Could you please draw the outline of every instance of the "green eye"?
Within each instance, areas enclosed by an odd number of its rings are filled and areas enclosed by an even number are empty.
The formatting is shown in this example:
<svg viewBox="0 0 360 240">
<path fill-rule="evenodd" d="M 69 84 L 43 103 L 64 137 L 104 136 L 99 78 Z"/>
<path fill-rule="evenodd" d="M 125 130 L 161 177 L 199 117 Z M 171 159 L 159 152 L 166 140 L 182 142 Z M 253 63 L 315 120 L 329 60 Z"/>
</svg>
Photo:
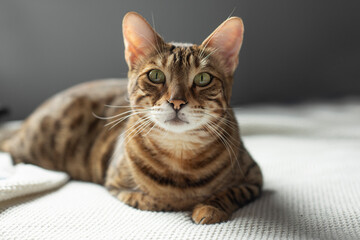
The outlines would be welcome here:
<svg viewBox="0 0 360 240">
<path fill-rule="evenodd" d="M 155 69 L 151 70 L 148 74 L 148 76 L 149 80 L 150 80 L 154 83 L 164 83 L 165 81 L 165 76 L 163 72 L 157 69 Z"/>
<path fill-rule="evenodd" d="M 212 77 L 209 73 L 203 72 L 204 73 L 200 73 L 195 76 L 194 81 L 195 85 L 202 87 L 206 86 L 207 85 L 211 82 L 212 78 Z"/>
</svg>

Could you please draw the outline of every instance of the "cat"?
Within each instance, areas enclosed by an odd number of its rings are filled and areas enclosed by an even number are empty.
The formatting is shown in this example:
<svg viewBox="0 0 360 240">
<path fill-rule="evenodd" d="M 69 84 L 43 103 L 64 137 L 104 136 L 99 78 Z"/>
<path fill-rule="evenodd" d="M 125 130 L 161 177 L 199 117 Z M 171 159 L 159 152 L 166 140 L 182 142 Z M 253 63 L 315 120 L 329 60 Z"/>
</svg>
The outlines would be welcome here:
<svg viewBox="0 0 360 240">
<path fill-rule="evenodd" d="M 126 204 L 138 209 L 156 211 L 192 211 L 192 220 L 198 224 L 212 224 L 229 220 L 234 211 L 260 196 L 263 183 L 261 170 L 245 148 L 240 137 L 238 125 L 230 105 L 230 101 L 234 72 L 238 64 L 238 55 L 242 44 L 244 28 L 242 20 L 237 17 L 228 18 L 200 45 L 176 43 L 166 43 L 142 16 L 134 12 L 129 12 L 123 18 L 123 32 L 125 48 L 125 58 L 129 68 L 128 80 L 111 79 L 88 82 L 75 86 L 52 97 L 35 110 L 24 122 L 18 132 L 2 144 L 2 149 L 10 153 L 15 163 L 23 162 L 35 164 L 48 169 L 66 171 L 73 179 L 103 184 L 113 196 Z"/>
</svg>

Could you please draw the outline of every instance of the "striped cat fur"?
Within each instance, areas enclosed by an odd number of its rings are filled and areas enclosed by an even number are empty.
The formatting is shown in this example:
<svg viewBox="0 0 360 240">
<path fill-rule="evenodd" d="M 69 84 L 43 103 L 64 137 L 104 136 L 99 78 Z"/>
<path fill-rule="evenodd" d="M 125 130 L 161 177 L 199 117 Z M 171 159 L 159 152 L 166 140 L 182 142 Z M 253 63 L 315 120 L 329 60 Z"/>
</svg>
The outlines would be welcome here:
<svg viewBox="0 0 360 240">
<path fill-rule="evenodd" d="M 201 45 L 172 43 L 166 43 L 146 21 L 143 17 L 131 11 L 123 19 L 123 29 L 125 48 L 125 56 L 129 69 L 128 80 L 110 79 L 84 83 L 61 92 L 45 102 L 28 117 L 16 133 L 2 144 L 2 149 L 10 153 L 16 163 L 22 162 L 35 164 L 48 169 L 65 171 L 75 180 L 89 181 L 105 185 L 109 192 L 121 201 L 138 209 L 154 211 L 192 211 L 192 218 L 195 223 L 202 224 L 216 223 L 228 220 L 234 211 L 260 196 L 263 181 L 260 169 L 244 146 L 240 137 L 238 125 L 230 105 L 229 107 L 234 73 L 238 63 L 238 57 L 243 37 L 243 24 L 241 18 L 231 17 L 219 26 Z"/>
</svg>

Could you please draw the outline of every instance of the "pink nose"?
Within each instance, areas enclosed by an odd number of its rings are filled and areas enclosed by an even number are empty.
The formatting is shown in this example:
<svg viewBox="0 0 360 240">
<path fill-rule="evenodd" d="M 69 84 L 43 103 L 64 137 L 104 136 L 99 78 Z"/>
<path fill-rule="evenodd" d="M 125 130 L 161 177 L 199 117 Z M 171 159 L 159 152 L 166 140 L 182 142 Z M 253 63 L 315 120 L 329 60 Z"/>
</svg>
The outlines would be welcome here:
<svg viewBox="0 0 360 240">
<path fill-rule="evenodd" d="M 186 104 L 187 103 L 183 100 L 172 99 L 168 101 L 172 106 L 174 110 L 180 110 L 182 106 Z"/>
</svg>

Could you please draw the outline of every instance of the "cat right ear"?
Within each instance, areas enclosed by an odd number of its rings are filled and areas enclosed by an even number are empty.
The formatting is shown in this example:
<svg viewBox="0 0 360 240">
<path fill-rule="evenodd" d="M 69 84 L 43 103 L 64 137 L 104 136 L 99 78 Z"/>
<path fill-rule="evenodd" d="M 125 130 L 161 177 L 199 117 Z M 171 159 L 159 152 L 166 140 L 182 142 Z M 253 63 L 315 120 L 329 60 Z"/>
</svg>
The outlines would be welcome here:
<svg viewBox="0 0 360 240">
<path fill-rule="evenodd" d="M 201 45 L 202 48 L 206 48 L 209 47 L 213 48 L 217 55 L 219 55 L 223 60 L 225 64 L 225 67 L 232 75 L 238 63 L 238 56 L 242 43 L 243 39 L 244 27 L 243 22 L 240 18 L 236 17 L 231 17 L 225 21 L 206 39 L 205 39 Z"/>
<path fill-rule="evenodd" d="M 131 70 L 135 64 L 143 58 L 152 52 L 157 50 L 159 48 L 159 44 L 163 44 L 163 40 L 155 31 L 145 19 L 139 14 L 135 12 L 129 12 L 124 16 L 122 25 L 123 27 L 123 33 L 125 48 L 125 58 L 128 65 Z"/>
</svg>

